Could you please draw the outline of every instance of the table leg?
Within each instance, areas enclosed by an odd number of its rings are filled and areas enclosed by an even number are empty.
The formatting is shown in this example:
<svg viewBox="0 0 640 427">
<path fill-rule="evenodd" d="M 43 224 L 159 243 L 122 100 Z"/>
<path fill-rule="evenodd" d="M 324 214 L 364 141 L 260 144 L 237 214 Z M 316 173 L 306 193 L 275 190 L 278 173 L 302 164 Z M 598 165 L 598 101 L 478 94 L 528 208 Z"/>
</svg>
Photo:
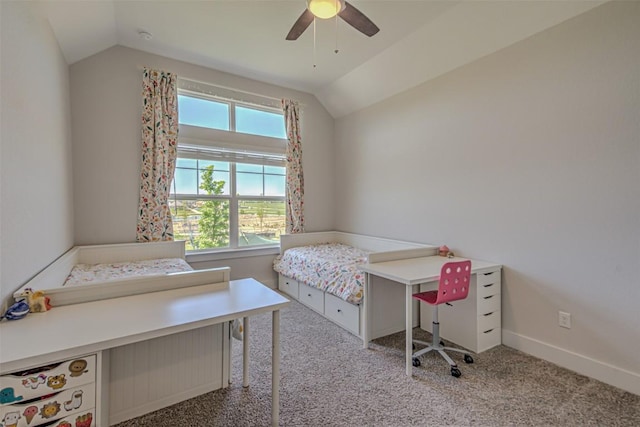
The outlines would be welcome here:
<svg viewBox="0 0 640 427">
<path fill-rule="evenodd" d="M 412 309 L 413 305 L 412 300 L 413 287 L 407 284 L 406 289 L 406 305 L 405 309 L 406 317 L 406 350 L 405 348 L 406 356 L 406 375 L 411 377 L 412 373 L 412 330 L 413 322 Z"/>
<path fill-rule="evenodd" d="M 243 387 L 249 387 L 249 359 L 250 355 L 249 342 L 249 318 L 244 316 L 243 321 Z"/>
<path fill-rule="evenodd" d="M 371 297 L 371 285 L 370 287 L 371 276 L 369 273 L 365 273 L 364 294 L 363 292 L 362 307 L 363 313 L 362 330 L 363 348 L 366 349 L 369 347 L 370 323 L 370 309 L 372 304 Z"/>
<path fill-rule="evenodd" d="M 272 316 L 272 426 L 279 426 L 279 396 L 280 374 L 280 331 L 279 333 L 280 325 L 280 310 L 274 310 Z"/>
</svg>

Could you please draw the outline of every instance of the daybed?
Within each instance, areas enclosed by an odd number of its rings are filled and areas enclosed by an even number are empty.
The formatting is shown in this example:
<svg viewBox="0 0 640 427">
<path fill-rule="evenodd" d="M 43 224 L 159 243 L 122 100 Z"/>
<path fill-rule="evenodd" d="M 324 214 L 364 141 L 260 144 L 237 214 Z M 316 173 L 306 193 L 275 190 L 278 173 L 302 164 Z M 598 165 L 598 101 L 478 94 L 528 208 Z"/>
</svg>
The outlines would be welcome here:
<svg viewBox="0 0 640 427">
<path fill-rule="evenodd" d="M 436 246 L 401 241 L 335 231 L 281 235 L 281 244 L 280 255 L 274 260 L 274 268 L 279 274 L 278 288 L 354 334 L 361 337 L 364 314 L 360 304 L 363 297 L 364 273 L 358 270 L 357 264 L 435 255 L 438 251 Z M 370 323 L 372 330 L 369 337 L 375 338 L 397 332 L 405 329 L 404 305 L 405 288 L 382 278 L 372 277 L 371 292 L 375 293 L 371 313 L 376 313 Z M 414 326 L 419 325 L 417 307 L 414 311 Z"/>
<path fill-rule="evenodd" d="M 185 249 L 183 241 L 166 242 L 134 243 L 82 246 L 73 247 L 13 294 L 15 299 L 28 287 L 35 291 L 43 291 L 50 299 L 52 306 L 58 306 L 96 300 L 211 283 L 228 282 L 230 277 L 228 268 L 194 270 L 185 262 Z"/>
<path fill-rule="evenodd" d="M 230 331 L 228 322 L 178 333 L 122 346 L 103 352 L 101 366 L 105 382 L 109 380 L 109 423 L 117 423 L 210 391 L 228 386 L 230 371 Z M 116 244 L 74 247 L 33 278 L 13 295 L 18 298 L 25 288 L 42 291 L 49 297 L 53 311 L 59 306 L 206 284 L 218 284 L 221 289 L 229 286 L 230 274 L 229 268 L 194 270 L 184 261 L 185 255 L 184 242 L 172 242 Z M 73 334 L 75 328 L 83 328 L 83 319 L 77 319 L 77 323 L 59 334 Z M 169 265 L 169 273 L 160 272 L 156 267 Z M 97 277 L 90 277 L 87 272 L 93 270 Z M 47 316 L 43 313 L 32 316 Z"/>
</svg>

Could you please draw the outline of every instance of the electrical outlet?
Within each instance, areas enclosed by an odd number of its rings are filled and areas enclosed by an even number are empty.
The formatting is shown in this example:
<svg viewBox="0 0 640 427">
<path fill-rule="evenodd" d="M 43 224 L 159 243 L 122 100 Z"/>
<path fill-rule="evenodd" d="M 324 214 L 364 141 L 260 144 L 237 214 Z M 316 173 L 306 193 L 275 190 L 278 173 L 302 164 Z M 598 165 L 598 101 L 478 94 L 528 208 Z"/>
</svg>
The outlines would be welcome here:
<svg viewBox="0 0 640 427">
<path fill-rule="evenodd" d="M 570 313 L 559 311 L 558 314 L 558 322 L 559 326 L 569 329 L 571 328 L 571 317 Z"/>
</svg>

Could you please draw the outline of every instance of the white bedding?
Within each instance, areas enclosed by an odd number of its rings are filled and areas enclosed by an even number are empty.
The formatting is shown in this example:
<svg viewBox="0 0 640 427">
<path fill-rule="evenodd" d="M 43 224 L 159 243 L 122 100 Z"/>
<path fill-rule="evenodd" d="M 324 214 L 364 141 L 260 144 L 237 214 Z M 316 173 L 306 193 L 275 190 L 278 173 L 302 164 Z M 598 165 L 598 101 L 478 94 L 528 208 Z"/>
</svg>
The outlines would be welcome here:
<svg viewBox="0 0 640 427">
<path fill-rule="evenodd" d="M 274 270 L 286 276 L 339 297 L 353 304 L 359 304 L 362 299 L 364 282 L 365 278 L 363 273 L 357 269 L 357 265 L 367 262 L 368 252 L 357 248 L 339 243 L 327 243 L 290 248 L 274 260 Z"/>
<path fill-rule="evenodd" d="M 63 286 L 72 286 L 118 280 L 124 278 L 192 271 L 192 267 L 182 258 L 165 258 L 161 259 L 156 259 L 126 262 L 95 264 L 78 264 L 74 266 L 66 280 Z"/>
</svg>

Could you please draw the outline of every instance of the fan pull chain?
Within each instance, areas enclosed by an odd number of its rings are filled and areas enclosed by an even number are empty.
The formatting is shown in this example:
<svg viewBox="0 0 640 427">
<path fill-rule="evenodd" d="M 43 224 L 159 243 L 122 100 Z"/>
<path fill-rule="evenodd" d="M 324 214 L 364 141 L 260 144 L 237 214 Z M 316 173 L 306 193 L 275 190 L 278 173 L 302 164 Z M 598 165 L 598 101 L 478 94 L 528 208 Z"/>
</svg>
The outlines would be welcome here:
<svg viewBox="0 0 640 427">
<path fill-rule="evenodd" d="M 316 19 L 314 19 L 313 22 L 313 67 L 316 68 Z"/>
<path fill-rule="evenodd" d="M 334 53 L 336 53 L 336 55 L 339 51 L 338 46 L 338 16 L 336 13 L 335 20 L 335 48 Z"/>
</svg>

